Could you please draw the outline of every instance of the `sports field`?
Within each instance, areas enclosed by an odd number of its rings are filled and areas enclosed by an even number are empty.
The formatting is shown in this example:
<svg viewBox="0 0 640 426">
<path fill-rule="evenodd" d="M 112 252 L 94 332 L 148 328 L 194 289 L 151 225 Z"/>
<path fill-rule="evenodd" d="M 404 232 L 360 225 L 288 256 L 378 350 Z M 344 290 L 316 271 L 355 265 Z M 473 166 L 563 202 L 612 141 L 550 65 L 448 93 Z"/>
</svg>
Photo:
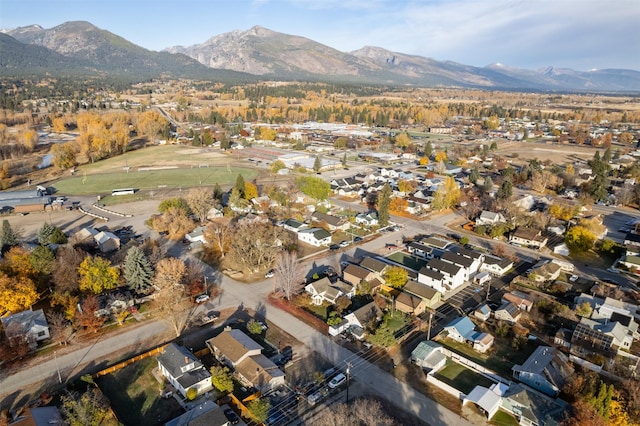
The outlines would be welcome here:
<svg viewBox="0 0 640 426">
<path fill-rule="evenodd" d="M 250 181 L 258 176 L 260 170 L 250 167 L 237 167 L 232 157 L 220 153 L 180 146 L 158 146 L 138 150 L 113 158 L 79 167 L 74 176 L 59 179 L 52 184 L 60 195 L 109 195 L 114 188 L 134 188 L 138 190 L 166 190 L 187 188 L 201 185 L 212 186 L 217 183 L 222 186 L 235 183 L 238 174 L 242 174 L 245 181 Z"/>
</svg>

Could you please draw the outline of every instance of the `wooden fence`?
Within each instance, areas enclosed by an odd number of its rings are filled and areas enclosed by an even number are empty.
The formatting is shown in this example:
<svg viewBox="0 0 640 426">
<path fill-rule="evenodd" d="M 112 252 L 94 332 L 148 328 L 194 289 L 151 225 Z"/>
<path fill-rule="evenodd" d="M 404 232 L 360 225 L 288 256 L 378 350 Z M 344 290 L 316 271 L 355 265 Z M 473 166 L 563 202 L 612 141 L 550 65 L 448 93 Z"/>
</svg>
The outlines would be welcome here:
<svg viewBox="0 0 640 426">
<path fill-rule="evenodd" d="M 149 351 L 135 356 L 119 363 L 109 367 L 94 374 L 93 377 L 95 379 L 105 375 L 110 374 L 123 368 L 133 363 L 162 352 L 167 345 L 165 344 L 153 349 Z"/>
</svg>

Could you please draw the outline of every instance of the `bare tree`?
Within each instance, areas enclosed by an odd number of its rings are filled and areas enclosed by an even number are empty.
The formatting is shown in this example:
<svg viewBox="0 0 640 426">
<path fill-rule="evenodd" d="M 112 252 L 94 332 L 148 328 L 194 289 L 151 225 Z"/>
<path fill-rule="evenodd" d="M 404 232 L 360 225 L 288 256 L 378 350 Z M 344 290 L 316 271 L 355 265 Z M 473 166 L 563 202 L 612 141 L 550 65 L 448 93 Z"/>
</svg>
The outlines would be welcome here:
<svg viewBox="0 0 640 426">
<path fill-rule="evenodd" d="M 158 290 L 155 294 L 155 298 L 153 302 L 153 306 L 158 312 L 161 318 L 170 325 L 178 338 L 190 320 L 193 312 L 192 306 L 185 293 L 185 286 L 165 277 L 159 277 L 159 272 L 157 268 L 156 273 L 155 284 Z M 180 275 L 179 271 L 175 271 L 174 277 Z M 177 265 L 175 261 L 171 261 L 172 264 Z"/>
<path fill-rule="evenodd" d="M 62 343 L 65 345 L 67 344 L 67 340 L 70 336 L 72 331 L 69 323 L 66 319 L 63 313 L 59 312 L 51 312 L 46 315 L 50 331 L 50 335 L 53 342 L 58 343 Z"/>
<path fill-rule="evenodd" d="M 55 284 L 56 291 L 60 293 L 78 291 L 79 281 L 78 268 L 79 266 L 87 255 L 84 251 L 71 245 L 59 247 L 56 257 L 56 261 L 52 273 L 52 280 Z"/>
<path fill-rule="evenodd" d="M 154 282 L 160 289 L 173 285 L 181 285 L 184 276 L 186 272 L 186 266 L 183 260 L 177 258 L 169 257 L 159 261 L 156 266 L 156 273 Z"/>
<path fill-rule="evenodd" d="M 205 233 L 205 237 L 206 241 L 213 245 L 215 249 L 219 252 L 220 259 L 224 258 L 227 251 L 229 240 L 233 234 L 233 228 L 231 225 L 231 219 L 227 217 L 221 217 L 211 221 L 207 226 Z"/>
<path fill-rule="evenodd" d="M 298 261 L 298 256 L 296 251 L 283 251 L 278 254 L 274 270 L 275 270 L 275 276 L 274 283 L 278 284 L 282 290 L 286 299 L 290 300 L 291 296 L 298 294 L 302 289 L 302 269 Z"/>
<path fill-rule="evenodd" d="M 256 223 L 242 223 L 234 227 L 233 239 L 229 242 L 229 250 L 227 258 L 240 269 L 250 273 L 257 272 L 266 267 L 274 264 L 276 258 L 281 249 L 287 243 L 287 235 L 284 229 L 268 223 L 254 222 Z"/>
<path fill-rule="evenodd" d="M 185 197 L 185 200 L 192 212 L 201 224 L 206 221 L 208 211 L 214 206 L 216 201 L 213 196 L 213 192 L 210 188 L 191 188 Z"/>
<path fill-rule="evenodd" d="M 322 416 L 313 418 L 313 424 L 319 426 L 389 426 L 397 424 L 394 419 L 387 415 L 378 401 L 366 398 L 359 398 L 349 405 L 342 403 L 333 404 L 329 410 L 323 410 Z"/>
</svg>

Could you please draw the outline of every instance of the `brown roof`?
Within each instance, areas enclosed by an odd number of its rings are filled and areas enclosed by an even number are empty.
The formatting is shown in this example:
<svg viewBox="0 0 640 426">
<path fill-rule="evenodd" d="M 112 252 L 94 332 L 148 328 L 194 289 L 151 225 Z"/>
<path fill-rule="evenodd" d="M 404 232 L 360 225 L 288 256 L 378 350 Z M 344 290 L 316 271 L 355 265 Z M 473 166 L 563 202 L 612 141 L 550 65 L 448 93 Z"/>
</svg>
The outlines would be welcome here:
<svg viewBox="0 0 640 426">
<path fill-rule="evenodd" d="M 360 262 L 360 266 L 374 272 L 381 273 L 389 265 L 379 260 L 375 259 L 371 257 L 366 257 Z"/>
<path fill-rule="evenodd" d="M 422 302 L 423 304 L 423 299 L 403 291 L 398 294 L 395 300 L 396 300 L 396 305 L 400 304 L 410 308 L 411 310 L 415 310 Z"/>
<path fill-rule="evenodd" d="M 217 336 L 207 341 L 207 344 L 214 347 L 219 351 L 230 361 L 234 364 L 250 351 L 259 350 L 261 351 L 264 348 L 240 330 L 236 329 L 224 331 Z"/>
<path fill-rule="evenodd" d="M 366 279 L 371 273 L 370 271 L 359 266 L 358 265 L 350 264 L 344 269 L 343 274 L 348 274 L 356 277 L 360 279 L 361 280 Z"/>
<path fill-rule="evenodd" d="M 543 241 L 545 238 L 540 235 L 540 231 L 532 228 L 528 228 L 520 227 L 514 232 L 514 236 L 531 241 Z"/>
<path fill-rule="evenodd" d="M 248 357 L 236 366 L 236 371 L 240 374 L 253 385 L 257 387 L 261 387 L 270 382 L 275 377 L 282 376 L 285 374 L 274 363 L 262 354 Z"/>
<path fill-rule="evenodd" d="M 438 292 L 434 289 L 430 287 L 420 283 L 413 281 L 408 281 L 404 287 L 404 291 L 408 292 L 425 299 L 430 300 L 436 296 Z"/>
</svg>

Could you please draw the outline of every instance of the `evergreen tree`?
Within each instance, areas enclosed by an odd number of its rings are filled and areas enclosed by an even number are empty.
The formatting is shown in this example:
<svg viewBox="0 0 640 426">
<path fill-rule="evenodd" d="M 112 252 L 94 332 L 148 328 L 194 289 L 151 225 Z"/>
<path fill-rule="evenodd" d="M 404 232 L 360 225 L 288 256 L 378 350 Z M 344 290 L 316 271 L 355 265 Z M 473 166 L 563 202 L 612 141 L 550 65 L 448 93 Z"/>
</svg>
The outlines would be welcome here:
<svg viewBox="0 0 640 426">
<path fill-rule="evenodd" d="M 346 168 L 347 166 L 347 156 L 346 152 L 345 152 L 342 159 L 342 166 Z"/>
<path fill-rule="evenodd" d="M 141 249 L 136 246 L 132 246 L 128 251 L 125 259 L 124 270 L 124 276 L 127 286 L 134 292 L 143 294 L 147 292 L 152 285 L 153 273 L 153 269 L 149 261 Z"/>
<path fill-rule="evenodd" d="M 473 184 L 475 185 L 479 178 L 479 171 L 477 167 L 474 167 L 471 171 L 469 177 L 469 181 Z"/>
<path fill-rule="evenodd" d="M 216 183 L 213 190 L 213 198 L 217 200 L 221 200 L 222 198 L 223 193 L 221 188 L 218 182 L 216 182 Z"/>
<path fill-rule="evenodd" d="M 315 172 L 319 172 L 322 166 L 321 163 L 320 157 L 316 155 L 314 162 L 313 169 Z"/>
<path fill-rule="evenodd" d="M 489 193 L 493 190 L 493 182 L 490 177 L 486 177 L 484 181 L 483 188 L 484 192 Z"/>
<path fill-rule="evenodd" d="M 50 243 L 57 244 L 64 244 L 68 242 L 68 238 L 60 228 L 56 227 L 54 227 L 54 229 L 50 237 Z"/>
<path fill-rule="evenodd" d="M 512 196 L 513 190 L 512 184 L 511 180 L 507 179 L 505 179 L 502 183 L 497 193 L 497 197 L 500 199 L 508 199 Z"/>
<path fill-rule="evenodd" d="M 55 229 L 54 225 L 45 222 L 37 232 L 37 240 L 40 245 L 47 245 L 51 243 L 51 237 Z"/>
<path fill-rule="evenodd" d="M 433 147 L 431 141 L 428 141 L 425 146 L 424 151 L 424 155 L 429 158 L 432 156 L 433 152 Z"/>
<path fill-rule="evenodd" d="M 0 239 L 0 243 L 1 247 L 0 247 L 3 251 L 8 248 L 17 245 L 18 241 L 17 240 L 17 236 L 11 227 L 9 221 L 5 219 L 2 224 L 2 234 Z"/>
<path fill-rule="evenodd" d="M 239 193 L 240 197 L 244 197 L 245 183 L 244 179 L 242 175 L 243 174 L 238 174 L 235 185 L 235 189 L 237 189 Z"/>
<path fill-rule="evenodd" d="M 611 147 L 607 147 L 602 157 L 602 162 L 606 164 L 607 164 L 611 161 L 612 157 Z"/>
<path fill-rule="evenodd" d="M 390 204 L 392 191 L 388 183 L 385 184 L 378 199 L 378 221 L 381 226 L 387 226 L 389 223 L 389 217 L 390 219 L 389 210 Z"/>
</svg>

